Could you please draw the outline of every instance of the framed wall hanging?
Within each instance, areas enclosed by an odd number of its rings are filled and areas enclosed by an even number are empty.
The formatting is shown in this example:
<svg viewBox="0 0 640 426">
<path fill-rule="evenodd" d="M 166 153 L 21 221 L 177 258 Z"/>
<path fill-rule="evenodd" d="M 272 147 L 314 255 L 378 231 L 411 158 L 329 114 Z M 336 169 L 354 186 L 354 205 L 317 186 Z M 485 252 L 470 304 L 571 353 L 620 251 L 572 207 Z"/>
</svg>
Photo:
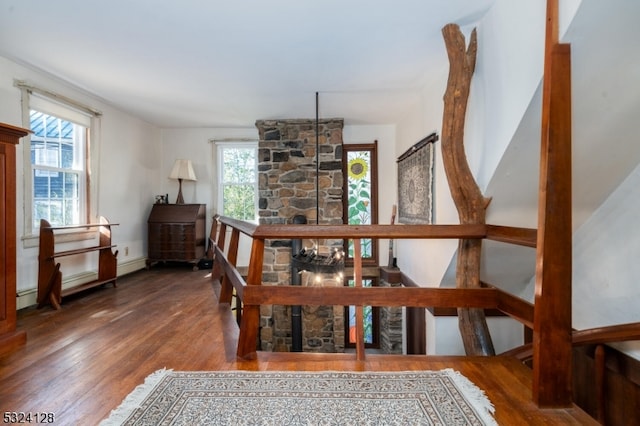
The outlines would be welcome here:
<svg viewBox="0 0 640 426">
<path fill-rule="evenodd" d="M 433 220 L 433 197 L 434 165 L 434 144 L 438 139 L 437 133 L 432 133 L 411 147 L 397 159 L 398 181 L 398 222 L 408 224 L 430 224 Z"/>
</svg>

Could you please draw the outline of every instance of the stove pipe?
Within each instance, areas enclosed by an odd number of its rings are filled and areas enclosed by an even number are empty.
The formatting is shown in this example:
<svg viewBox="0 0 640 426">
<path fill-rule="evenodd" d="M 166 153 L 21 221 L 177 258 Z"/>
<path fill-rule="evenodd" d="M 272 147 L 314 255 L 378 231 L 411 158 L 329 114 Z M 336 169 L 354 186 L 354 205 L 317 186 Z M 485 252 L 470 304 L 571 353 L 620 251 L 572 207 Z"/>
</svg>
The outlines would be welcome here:
<svg viewBox="0 0 640 426">
<path fill-rule="evenodd" d="M 292 352 L 302 352 L 302 326 L 301 305 L 291 306 L 291 322 L 292 344 Z M 301 272 L 296 265 L 296 262 L 291 261 L 291 285 L 301 286 Z M 292 239 L 292 257 L 301 252 L 302 248 L 302 239 Z M 293 224 L 306 224 L 307 220 L 305 216 L 301 215 L 297 215 L 292 218 Z"/>
</svg>

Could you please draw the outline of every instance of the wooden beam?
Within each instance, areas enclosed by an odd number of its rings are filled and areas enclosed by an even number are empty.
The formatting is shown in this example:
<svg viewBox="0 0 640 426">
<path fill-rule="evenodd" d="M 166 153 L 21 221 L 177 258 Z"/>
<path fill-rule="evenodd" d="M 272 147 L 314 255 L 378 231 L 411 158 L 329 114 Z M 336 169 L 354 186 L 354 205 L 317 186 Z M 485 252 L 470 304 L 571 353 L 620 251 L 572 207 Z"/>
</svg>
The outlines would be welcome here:
<svg viewBox="0 0 640 426">
<path fill-rule="evenodd" d="M 570 45 L 557 43 L 557 0 L 548 0 L 547 37 L 545 57 L 545 71 L 543 91 L 538 228 L 537 257 L 533 346 L 534 350 L 533 365 L 533 400 L 541 407 L 569 407 L 572 403 L 572 359 L 571 332 L 572 292 L 571 287 L 572 265 L 571 118 L 571 74 Z"/>
<path fill-rule="evenodd" d="M 486 228 L 487 233 L 486 238 L 490 240 L 512 244 L 535 248 L 537 243 L 537 229 L 492 225 L 487 225 Z"/>
<path fill-rule="evenodd" d="M 369 238 L 427 239 L 457 239 L 461 238 L 480 239 L 486 237 L 486 229 L 484 224 L 453 225 L 302 225 L 289 224 L 285 225 L 262 225 L 258 226 L 252 236 L 261 239 L 286 239 L 335 238 L 346 239 Z"/>
<path fill-rule="evenodd" d="M 365 358 L 364 326 L 364 310 L 363 305 L 360 304 L 355 306 L 356 332 L 356 340 L 355 344 L 356 348 L 356 359 L 363 362 Z M 354 275 L 353 277 L 355 288 L 363 288 L 362 277 L 361 239 L 354 239 L 353 242 L 354 253 L 353 257 L 354 261 Z"/>
<path fill-rule="evenodd" d="M 237 273 L 236 267 L 239 244 L 239 239 L 240 231 L 236 228 L 232 228 L 232 233 L 226 258 L 226 262 L 232 266 L 233 272 Z M 230 273 L 229 269 L 225 268 L 226 273 L 221 277 L 221 290 L 219 300 L 225 303 L 231 303 L 233 295 L 233 287 L 236 287 L 235 283 L 229 282 L 230 278 Z"/>
<path fill-rule="evenodd" d="M 244 359 L 255 359 L 258 342 L 258 334 L 260 318 L 260 306 L 256 305 L 250 305 L 243 308 L 240 327 L 240 331 L 238 339 L 237 356 Z M 254 239 L 251 250 L 249 267 L 247 279 L 247 285 L 245 291 L 251 288 L 261 288 L 263 263 L 264 257 L 264 240 Z"/>
<path fill-rule="evenodd" d="M 226 284 L 229 288 L 228 290 L 221 289 L 219 300 L 220 303 L 231 303 L 233 294 L 233 289 L 235 288 L 237 297 L 242 300 L 244 288 L 247 286 L 241 274 L 227 259 L 224 253 L 217 247 L 215 248 L 216 262 L 219 262 L 221 268 L 224 272 L 223 278 Z M 229 297 L 223 297 L 223 294 L 227 294 Z"/>
<path fill-rule="evenodd" d="M 498 291 L 498 309 L 523 324 L 532 330 L 534 326 L 534 305 L 518 297 L 499 289 L 495 289 Z"/>
<path fill-rule="evenodd" d="M 450 288 L 362 287 L 321 287 L 279 286 L 257 286 L 247 285 L 245 289 L 243 301 L 245 305 L 262 305 L 267 304 L 298 305 L 377 306 L 437 307 L 460 307 L 498 308 L 498 290 L 489 288 L 466 289 Z"/>
</svg>

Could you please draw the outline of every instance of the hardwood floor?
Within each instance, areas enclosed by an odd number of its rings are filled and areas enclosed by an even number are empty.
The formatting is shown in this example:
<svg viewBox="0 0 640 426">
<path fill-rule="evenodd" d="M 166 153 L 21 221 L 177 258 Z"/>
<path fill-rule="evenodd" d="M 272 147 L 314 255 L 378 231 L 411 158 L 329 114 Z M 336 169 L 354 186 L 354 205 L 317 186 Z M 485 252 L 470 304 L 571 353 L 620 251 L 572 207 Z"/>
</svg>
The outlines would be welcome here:
<svg viewBox="0 0 640 426">
<path fill-rule="evenodd" d="M 58 425 L 97 424 L 152 372 L 164 368 L 178 370 L 335 370 L 372 371 L 456 369 L 483 389 L 496 408 L 495 417 L 500 425 L 547 424 L 596 424 L 594 420 L 579 409 L 539 410 L 531 401 L 531 372 L 514 359 L 501 357 L 486 358 L 367 355 L 366 361 L 356 361 L 353 354 L 312 354 L 260 353 L 256 360 L 248 361 L 236 360 L 237 327 L 229 307 L 217 303 L 218 290 L 208 278 L 209 271 L 192 271 L 190 266 L 159 266 L 120 278 L 116 289 L 110 285 L 65 298 L 61 310 L 28 308 L 18 312 L 18 329 L 27 331 L 27 344 L 13 353 L 0 357 L 0 412 L 52 412 Z"/>
</svg>

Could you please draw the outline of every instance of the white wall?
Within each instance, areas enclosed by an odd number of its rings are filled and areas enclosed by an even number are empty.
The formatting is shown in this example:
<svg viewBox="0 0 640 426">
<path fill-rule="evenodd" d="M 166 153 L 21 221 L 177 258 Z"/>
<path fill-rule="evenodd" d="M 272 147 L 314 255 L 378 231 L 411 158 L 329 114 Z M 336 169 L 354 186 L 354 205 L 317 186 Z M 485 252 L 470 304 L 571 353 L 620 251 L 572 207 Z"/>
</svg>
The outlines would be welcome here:
<svg viewBox="0 0 640 426">
<path fill-rule="evenodd" d="M 119 251 L 118 257 L 119 273 L 132 271 L 143 267 L 146 254 L 146 221 L 154 194 L 161 190 L 159 167 L 161 156 L 160 134 L 158 129 L 79 90 L 62 83 L 57 79 L 0 57 L 0 122 L 27 128 L 29 123 L 22 123 L 20 90 L 14 87 L 14 79 L 22 80 L 65 96 L 92 107 L 102 112 L 99 153 L 98 214 L 104 216 L 110 221 L 121 225 L 113 228 L 113 241 Z M 19 308 L 35 303 L 35 290 L 37 286 L 37 247 L 25 247 L 24 220 L 24 180 L 22 143 L 17 150 L 17 232 L 18 236 L 17 253 L 17 289 L 20 296 L 17 303 Z M 97 269 L 96 260 L 87 255 L 60 259 L 64 283 L 90 268 Z"/>
<path fill-rule="evenodd" d="M 458 317 L 435 317 L 427 310 L 427 338 L 426 342 L 428 355 L 465 355 L 462 339 L 458 326 Z M 487 318 L 487 324 L 491 334 L 495 352 L 499 354 L 508 350 L 514 347 L 524 343 L 523 334 L 523 326 L 515 320 L 493 317 L 495 318 Z"/>
<path fill-rule="evenodd" d="M 573 326 L 577 329 L 582 329 L 633 322 L 640 322 L 640 287 L 637 282 L 640 275 L 640 232 L 637 221 L 640 216 L 640 198 L 637 191 L 640 186 L 640 166 L 639 164 L 625 180 L 596 211 L 585 224 L 574 233 L 573 260 Z M 640 359 L 640 341 L 614 344 L 634 358 Z"/>
<path fill-rule="evenodd" d="M 513 2 L 509 0 L 498 0 L 477 26 L 478 46 L 476 67 L 472 82 L 465 123 L 465 149 L 470 168 L 483 192 L 513 136 L 542 77 L 545 15 L 545 3 L 535 0 Z M 458 241 L 431 241 L 402 241 L 398 243 L 398 263 L 402 270 L 421 286 L 453 286 L 456 277 L 447 271 L 453 261 Z M 428 71 L 440 76 L 439 83 L 423 88 L 421 111 L 398 125 L 397 155 L 434 129 L 440 134 L 442 125 L 443 97 L 446 87 L 449 65 L 445 69 Z M 428 317 L 427 322 L 428 338 L 428 353 L 463 353 L 462 344 L 457 327 L 453 331 L 450 325 L 452 319 Z M 436 143 L 435 224 L 459 223 L 457 211 L 451 197 L 442 162 L 440 143 Z M 491 320 L 492 334 L 497 351 L 522 343 L 522 327 L 510 320 Z M 461 27 L 468 44 L 472 27 Z M 447 55 L 443 39 L 442 54 Z"/>
<path fill-rule="evenodd" d="M 418 284 L 429 287 L 437 287 L 457 246 L 457 241 L 435 240 L 398 240 L 396 244 L 396 253 L 400 269 Z M 438 83 L 432 86 L 424 88 L 421 94 L 421 103 L 412 116 L 408 116 L 397 126 L 396 141 L 396 151 L 394 160 L 421 139 L 435 131 L 439 136 L 441 132 L 443 107 L 442 99 L 446 86 L 448 67 L 438 70 L 430 70 L 433 74 L 438 76 Z M 445 175 L 440 148 L 440 142 L 436 142 L 435 146 L 434 213 L 434 224 L 453 224 L 460 223 L 450 193 Z M 397 165 L 393 164 L 393 170 L 397 175 Z"/>
<path fill-rule="evenodd" d="M 508 0 L 498 0 L 483 19 L 478 28 L 478 57 L 469 101 L 465 143 L 471 166 L 481 190 L 485 189 L 526 110 L 543 74 L 545 15 L 545 3 L 538 0 L 528 0 L 515 2 Z"/>
</svg>

